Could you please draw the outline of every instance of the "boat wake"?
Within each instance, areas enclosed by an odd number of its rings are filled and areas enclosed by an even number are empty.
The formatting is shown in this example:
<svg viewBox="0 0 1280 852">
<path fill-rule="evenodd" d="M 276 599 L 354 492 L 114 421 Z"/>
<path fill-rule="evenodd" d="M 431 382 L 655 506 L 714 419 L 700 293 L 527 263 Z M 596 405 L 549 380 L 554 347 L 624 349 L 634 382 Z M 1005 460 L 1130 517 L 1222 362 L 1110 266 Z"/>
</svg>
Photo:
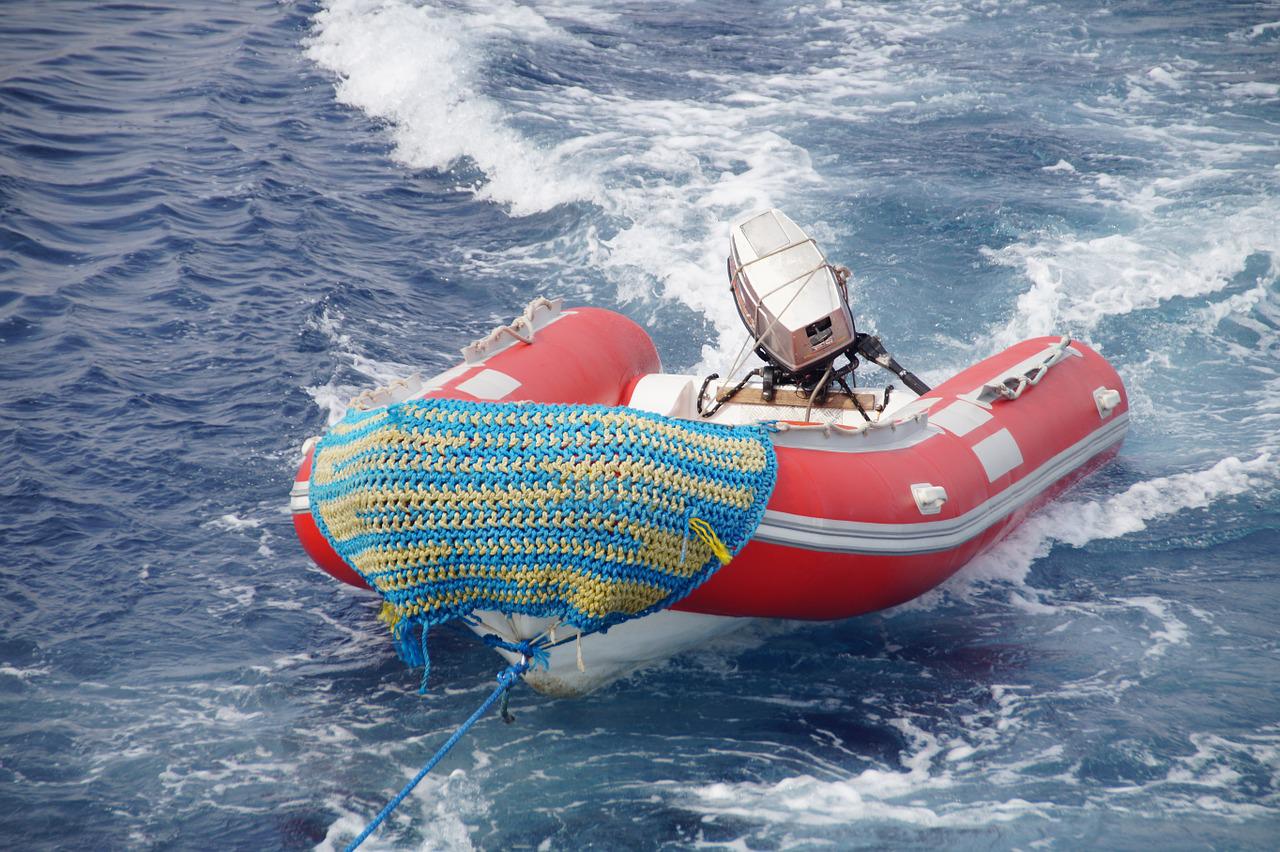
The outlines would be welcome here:
<svg viewBox="0 0 1280 852">
<path fill-rule="evenodd" d="M 994 584 L 1012 585 L 1012 600 L 1035 610 L 1053 611 L 1054 591 L 1029 587 L 1026 580 L 1035 561 L 1047 556 L 1058 543 L 1078 549 L 1092 542 L 1118 538 L 1147 530 L 1150 524 L 1165 521 L 1191 510 L 1206 509 L 1228 498 L 1246 494 L 1256 499 L 1269 499 L 1280 487 L 1280 460 L 1274 450 L 1244 461 L 1231 456 L 1204 470 L 1139 481 L 1121 493 L 1094 500 L 1067 499 L 1051 504 L 1032 516 L 1000 544 L 979 557 L 933 595 L 905 606 L 936 607 L 938 596 L 972 597 Z M 1178 533 L 1166 525 L 1159 537 L 1165 538 Z M 1106 486 L 1091 485 L 1091 491 Z"/>
<path fill-rule="evenodd" d="M 493 314 L 507 316 L 536 293 L 618 308 L 652 328 L 670 369 L 721 369 L 744 335 L 722 289 L 724 224 L 753 209 L 781 205 L 852 269 L 858 327 L 885 333 L 929 381 L 1032 334 L 1069 333 L 1093 345 L 1117 366 L 1131 394 L 1131 432 L 1118 463 L 1036 516 L 933 594 L 891 612 L 829 627 L 777 622 L 656 667 L 562 713 L 555 703 L 528 710 L 524 720 L 553 732 L 544 744 L 484 745 L 495 765 L 464 770 L 487 797 L 486 810 L 440 816 L 426 795 L 419 815 L 441 819 L 441 846 L 498 845 L 531 826 L 554 843 L 600 839 L 600 821 L 640 821 L 646 842 L 733 847 L 911 844 L 925 838 L 1032 845 L 1066 826 L 1083 842 L 1104 842 L 1119 820 L 1138 839 L 1167 837 L 1140 813 L 1172 815 L 1197 842 L 1265 846 L 1280 809 L 1280 732 L 1262 709 L 1274 705 L 1274 640 L 1267 606 L 1280 455 L 1280 214 L 1270 124 L 1276 93 L 1250 53 L 1274 43 L 1279 28 L 1232 12 L 1197 17 L 1195 38 L 1169 28 L 1158 42 L 1133 38 L 1127 14 L 1046 7 L 1012 17 L 986 3 L 862 4 L 780 13 L 768 35 L 740 33 L 702 6 L 668 29 L 627 7 L 610 13 L 570 3 L 457 3 L 442 11 L 396 1 L 372 6 L 335 0 L 314 21 L 309 58 L 340 78 L 338 98 L 380 123 L 397 162 L 442 177 L 458 195 L 488 205 L 440 261 L 506 301 Z M 332 422 L 355 391 L 411 372 L 380 357 L 360 318 L 330 312 L 338 372 L 310 390 Z M 525 776 L 545 781 L 532 817 L 503 798 Z M 1014 62 L 1013 73 L 973 62 L 975 42 Z M 557 770 L 520 751 L 556 755 Z M 444 348 L 487 329 L 486 317 Z M 694 58 L 672 42 L 706 44 Z"/>
</svg>

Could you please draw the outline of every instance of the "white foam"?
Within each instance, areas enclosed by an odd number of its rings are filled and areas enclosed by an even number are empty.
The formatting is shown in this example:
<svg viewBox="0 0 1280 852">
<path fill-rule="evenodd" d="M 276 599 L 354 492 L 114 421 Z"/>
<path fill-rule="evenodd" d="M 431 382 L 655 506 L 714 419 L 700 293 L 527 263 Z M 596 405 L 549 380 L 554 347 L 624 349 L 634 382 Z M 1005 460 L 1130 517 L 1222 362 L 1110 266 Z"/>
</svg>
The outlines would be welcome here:
<svg viewBox="0 0 1280 852">
<path fill-rule="evenodd" d="M 1183 89 L 1185 85 L 1180 78 L 1182 75 L 1176 70 L 1161 66 L 1157 66 L 1149 70 L 1146 75 L 1148 79 L 1157 84 L 1173 89 Z"/>
<path fill-rule="evenodd" d="M 1280 21 L 1266 22 L 1255 25 L 1246 30 L 1231 33 L 1230 37 L 1238 39 L 1242 38 L 1247 39 L 1259 38 L 1271 32 L 1280 30 Z"/>
<path fill-rule="evenodd" d="M 1187 510 L 1207 507 L 1216 500 L 1248 492 L 1274 488 L 1280 478 L 1280 463 L 1268 452 L 1246 462 L 1230 456 L 1205 470 L 1171 475 L 1137 483 L 1120 494 L 1101 501 L 1085 503 L 1067 502 L 1049 507 L 1040 517 L 1039 526 L 1059 541 L 1079 547 L 1091 541 L 1118 537 L 1145 529 L 1148 522 Z"/>
<path fill-rule="evenodd" d="M 313 61 L 339 75 L 338 99 L 390 124 L 396 159 L 414 168 L 449 169 L 466 157 L 485 173 L 486 181 L 476 194 L 510 206 L 515 215 L 528 215 L 566 202 L 593 198 L 595 189 L 561 166 L 561 156 L 553 149 L 544 149 L 515 130 L 499 105 L 478 92 L 476 77 L 486 52 L 485 36 L 500 33 L 512 38 L 533 39 L 568 37 L 530 7 L 510 2 L 494 3 L 485 11 L 460 14 L 451 10 L 402 2 L 371 3 L 360 0 L 332 0 L 317 16 L 307 52 Z"/>
<path fill-rule="evenodd" d="M 262 525 L 262 519 L 241 517 L 233 513 L 228 513 L 210 521 L 205 522 L 204 526 L 239 533 L 245 533 L 259 529 Z M 264 558 L 272 558 L 276 555 L 268 543 L 272 537 L 270 532 L 264 529 L 259 532 L 257 554 Z M 149 575 L 148 567 L 144 566 L 139 574 L 139 579 L 147 579 Z"/>
<path fill-rule="evenodd" d="M 33 678 L 48 675 L 50 670 L 46 667 L 29 667 L 25 668 L 11 665 L 4 663 L 0 663 L 0 676 L 7 676 L 16 678 L 23 681 L 28 681 Z"/>
<path fill-rule="evenodd" d="M 1135 796 L 1158 799 L 1160 812 L 1167 815 L 1211 816 L 1230 822 L 1275 818 L 1277 810 L 1274 800 L 1241 792 L 1253 786 L 1236 767 L 1248 767 L 1269 774 L 1272 779 L 1280 776 L 1280 730 L 1274 725 L 1265 725 L 1255 732 L 1230 738 L 1208 732 L 1194 733 L 1187 738 L 1194 749 L 1194 754 L 1175 758 L 1164 776 L 1136 785 L 1105 790 L 1091 797 L 1095 803 L 1112 808 L 1125 806 L 1125 799 Z"/>
<path fill-rule="evenodd" d="M 857 820 L 887 820 L 922 827 L 974 827 L 1014 821 L 1030 815 L 1047 816 L 1047 807 L 1015 797 L 1009 799 L 946 803 L 947 796 L 940 797 L 944 804 L 926 805 L 920 800 L 923 793 L 947 789 L 955 786 L 954 766 L 973 754 L 974 749 L 964 742 L 937 737 L 903 718 L 889 722 L 906 736 L 909 744 L 900 755 L 902 770 L 870 768 L 850 778 L 831 780 L 803 774 L 774 783 L 745 782 L 713 784 L 681 790 L 687 807 L 704 814 L 794 826 L 821 827 L 844 825 Z"/>
<path fill-rule="evenodd" d="M 249 518 L 242 518 L 232 513 L 228 513 L 206 523 L 207 526 L 233 531 L 241 531 L 258 528 L 261 524 L 260 520 Z"/>
<path fill-rule="evenodd" d="M 1280 485 L 1280 462 L 1270 451 L 1244 462 L 1234 456 L 1221 460 L 1206 470 L 1170 475 L 1136 483 L 1121 493 L 1098 501 L 1060 501 L 1049 506 L 1027 520 L 1006 539 L 965 567 L 947 587 L 952 593 L 989 582 L 1014 583 L 1033 598 L 1019 597 L 1031 608 L 1044 607 L 1037 592 L 1026 587 L 1025 578 L 1033 562 L 1048 554 L 1055 541 L 1078 548 L 1092 541 L 1116 538 L 1146 529 L 1149 523 L 1188 510 L 1208 507 L 1216 500 L 1253 491 L 1271 491 Z"/>
<path fill-rule="evenodd" d="M 1145 650 L 1145 657 L 1158 657 L 1164 655 L 1170 646 L 1187 643 L 1189 635 L 1187 625 L 1174 615 L 1168 602 L 1153 596 L 1140 596 L 1129 598 L 1117 598 L 1116 602 L 1124 606 L 1140 609 L 1155 618 L 1160 624 L 1161 628 L 1152 632 L 1151 637 L 1155 642 Z"/>
<path fill-rule="evenodd" d="M 398 159 L 416 168 L 444 169 L 468 160 L 484 174 L 475 194 L 504 204 L 517 216 L 578 199 L 600 207 L 611 233 L 601 238 L 594 221 L 540 246 L 523 246 L 501 255 L 462 250 L 467 262 L 495 268 L 504 263 L 540 269 L 564 290 L 563 269 L 602 270 L 625 297 L 658 296 L 683 303 L 708 317 L 726 339 L 706 349 L 704 358 L 719 367 L 738 342 L 739 322 L 722 284 L 727 223 L 756 209 L 807 196 L 826 183 L 805 149 L 791 138 L 794 130 L 837 113 L 848 122 L 915 105 L 914 98 L 943 88 L 931 70 L 913 68 L 899 60 L 900 45 L 963 20 L 964 14 L 940 5 L 917 11 L 889 5 L 832 6 L 806 11 L 806 26 L 839 34 L 819 63 L 792 71 L 724 74 L 690 68 L 686 73 L 702 85 L 700 98 L 641 96 L 577 86 L 545 86 L 533 91 L 512 87 L 492 95 L 491 57 L 522 51 L 526 42 L 544 40 L 586 52 L 589 63 L 596 48 L 577 41 L 554 21 L 569 18 L 598 24 L 600 13 L 580 4 L 469 3 L 462 9 L 421 8 L 405 0 L 377 3 L 331 0 L 317 17 L 307 55 L 339 76 L 338 98 L 388 123 Z M 599 55 L 600 61 L 626 63 L 626 50 Z"/>
<path fill-rule="evenodd" d="M 1241 778 L 1240 774 L 1229 765 L 1253 764 L 1270 768 L 1273 773 L 1280 773 L 1280 732 L 1274 724 L 1263 728 L 1243 742 L 1234 741 L 1216 734 L 1204 733 L 1192 734 L 1189 738 L 1195 749 L 1194 754 L 1179 758 L 1176 765 L 1170 769 L 1166 779 L 1170 783 L 1211 787 L 1230 787 Z"/>
<path fill-rule="evenodd" d="M 228 583 L 220 577 L 214 576 L 211 583 L 217 596 L 226 599 L 225 603 L 210 603 L 205 610 L 212 615 L 219 616 L 238 610 L 246 610 L 252 607 L 256 596 L 256 589 L 251 586 L 242 584 Z"/>
<path fill-rule="evenodd" d="M 1129 758 L 1141 763 L 1150 773 L 1150 780 L 1106 787 L 1083 779 L 1075 747 L 1045 740 L 1034 719 L 1049 702 L 1116 700 L 1135 683 L 1109 670 L 1043 694 L 1024 684 L 992 684 L 992 703 L 984 702 L 958 719 L 953 732 L 924 730 L 908 715 L 887 721 L 906 739 L 896 767 L 874 767 L 844 778 L 819 761 L 814 770 L 771 782 L 716 783 L 690 787 L 672 784 L 678 803 L 713 821 L 723 817 L 785 827 L 789 840 L 803 844 L 808 834 L 825 839 L 824 829 L 862 821 L 891 821 L 915 828 L 976 828 L 1026 819 L 1056 820 L 1073 807 L 1058 797 L 1051 803 L 1029 801 L 1026 791 L 1048 782 L 1080 789 L 1088 808 L 1151 807 L 1154 799 L 1162 813 L 1215 816 L 1234 821 L 1275 816 L 1275 804 L 1240 795 L 1244 776 L 1238 767 L 1258 767 L 1274 776 L 1280 769 L 1280 729 L 1270 724 L 1253 733 L 1226 737 L 1216 733 L 1190 734 L 1193 755 L 1165 757 L 1136 741 L 1123 745 Z M 1167 647 L 1188 642 L 1185 626 L 1172 612 L 1169 602 L 1148 595 L 1119 601 L 1115 609 L 1138 609 L 1160 624 L 1144 659 L 1161 655 Z M 983 791 L 979 802 L 968 798 L 976 788 Z"/>
<path fill-rule="evenodd" d="M 1105 318 L 1154 308 L 1177 298 L 1203 298 L 1223 290 L 1257 254 L 1280 258 L 1280 204 L 1258 173 L 1275 158 L 1275 142 L 1248 124 L 1224 122 L 1203 104 L 1215 102 L 1219 93 L 1232 98 L 1272 98 L 1280 91 L 1273 81 L 1220 82 L 1220 75 L 1186 58 L 1173 58 L 1126 78 L 1127 97 L 1103 95 L 1072 105 L 1097 123 L 1143 145 L 1141 154 L 1132 157 L 1141 167 L 1114 174 L 1087 172 L 1071 184 L 1084 202 L 1110 211 L 1108 234 L 1084 234 L 1048 227 L 1028 233 L 1012 245 L 984 253 L 989 260 L 1020 270 L 1030 287 L 1018 297 L 1009 318 L 996 325 L 989 338 L 998 349 L 1024 337 L 1063 331 L 1086 337 Z M 1196 100 L 1189 102 L 1183 95 L 1194 88 Z"/>
<path fill-rule="evenodd" d="M 225 722 L 237 725 L 262 717 L 266 714 L 259 712 L 254 712 L 246 713 L 229 706 L 224 705 L 216 708 L 215 713 L 215 719 L 220 722 Z"/>
<path fill-rule="evenodd" d="M 349 335 L 342 330 L 343 315 L 325 305 L 318 317 L 310 322 L 311 326 L 329 339 L 332 353 L 347 365 L 364 380 L 359 384 L 350 384 L 335 380 L 323 385 L 305 387 L 304 391 L 327 413 L 327 423 L 332 425 L 342 419 L 345 415 L 353 398 L 371 386 L 387 386 L 398 380 L 412 376 L 415 372 L 414 368 L 403 363 L 373 359 L 359 352 L 356 344 Z"/>
<path fill-rule="evenodd" d="M 1254 81 L 1243 83 L 1225 85 L 1224 91 L 1229 95 L 1235 97 L 1271 99 L 1280 96 L 1280 84 Z"/>
<path fill-rule="evenodd" d="M 369 850 L 406 848 L 406 838 L 397 832 L 411 831 L 419 836 L 414 838 L 414 849 L 459 852 L 476 848 L 470 838 L 471 830 L 468 821 L 484 815 L 490 803 L 480 792 L 480 787 L 459 769 L 444 777 L 426 776 L 413 792 L 361 847 Z M 336 850 L 345 848 L 363 829 L 380 804 L 369 803 L 372 807 L 366 814 L 350 811 L 351 802 L 334 798 L 327 804 L 340 815 L 328 828 L 325 838 L 316 848 L 320 850 Z M 414 768 L 404 768 L 401 773 L 406 781 L 413 774 Z"/>
<path fill-rule="evenodd" d="M 1017 298 L 1013 316 L 989 335 L 990 345 L 997 351 L 1025 338 L 1065 331 L 1086 337 L 1104 318 L 1155 307 L 1174 298 L 1203 297 L 1226 288 L 1252 257 L 1261 253 L 1280 258 L 1280 204 L 1269 201 L 1222 216 L 1198 212 L 1127 233 L 1085 239 L 1072 234 L 1049 235 L 996 250 L 983 250 L 990 261 L 1021 270 L 1031 287 Z M 1145 185 L 1148 200 L 1177 188 L 1174 182 L 1156 180 Z M 1216 173 L 1209 169 L 1197 178 L 1210 179 Z"/>
</svg>

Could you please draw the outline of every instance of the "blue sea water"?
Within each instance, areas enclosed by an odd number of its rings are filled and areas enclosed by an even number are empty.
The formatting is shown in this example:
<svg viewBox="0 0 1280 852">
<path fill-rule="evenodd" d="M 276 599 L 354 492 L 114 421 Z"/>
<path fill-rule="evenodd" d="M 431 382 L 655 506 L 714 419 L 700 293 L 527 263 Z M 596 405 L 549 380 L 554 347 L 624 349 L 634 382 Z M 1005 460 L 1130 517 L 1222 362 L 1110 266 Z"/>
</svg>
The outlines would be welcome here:
<svg viewBox="0 0 1280 852">
<path fill-rule="evenodd" d="M 738 349 L 741 331 L 722 281 L 727 221 L 766 204 L 783 207 L 854 271 L 856 312 L 911 369 L 934 381 L 1023 337 L 1064 331 L 1092 343 L 1116 363 L 1132 395 L 1133 427 L 1119 459 L 934 593 L 894 611 L 836 623 L 762 623 L 579 700 L 554 700 L 517 688 L 514 725 L 486 719 L 378 833 L 369 848 L 1276 848 L 1280 837 L 1280 6 L 1273 2 L 955 0 L 808 3 L 330 0 L 323 2 L 8 2 L 0 9 L 0 836 L 11 849 L 341 848 L 488 692 L 500 660 L 472 639 L 439 631 L 430 696 L 395 658 L 370 600 L 313 569 L 294 541 L 285 502 L 302 440 L 321 431 L 359 389 L 454 364 L 460 347 L 542 294 L 619 310 L 648 327 L 669 370 L 713 370 Z"/>
</svg>

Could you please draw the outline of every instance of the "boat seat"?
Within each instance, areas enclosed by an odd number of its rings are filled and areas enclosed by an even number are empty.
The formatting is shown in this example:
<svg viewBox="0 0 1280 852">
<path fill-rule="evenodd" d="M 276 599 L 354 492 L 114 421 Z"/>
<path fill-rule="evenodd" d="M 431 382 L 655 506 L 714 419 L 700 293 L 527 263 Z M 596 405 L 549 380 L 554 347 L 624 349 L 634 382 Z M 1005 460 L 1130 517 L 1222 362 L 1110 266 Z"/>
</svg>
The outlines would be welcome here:
<svg viewBox="0 0 1280 852">
<path fill-rule="evenodd" d="M 631 407 L 675 418 L 692 419 L 696 416 L 694 377 L 686 375 L 658 374 L 647 374 L 638 381 L 629 400 L 624 403 Z"/>
</svg>

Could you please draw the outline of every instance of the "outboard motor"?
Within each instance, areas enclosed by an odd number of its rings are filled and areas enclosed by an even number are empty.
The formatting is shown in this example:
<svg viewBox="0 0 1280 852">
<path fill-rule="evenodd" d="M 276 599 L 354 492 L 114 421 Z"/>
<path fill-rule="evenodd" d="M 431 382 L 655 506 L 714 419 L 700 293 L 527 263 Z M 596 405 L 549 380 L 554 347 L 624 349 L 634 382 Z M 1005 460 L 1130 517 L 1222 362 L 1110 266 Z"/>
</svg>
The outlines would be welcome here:
<svg viewBox="0 0 1280 852">
<path fill-rule="evenodd" d="M 812 239 L 782 212 L 773 208 L 734 225 L 731 230 L 731 250 L 728 262 L 731 286 L 740 315 L 765 358 L 787 374 L 799 377 L 815 371 L 820 373 L 855 341 L 855 329 L 843 281 Z"/>
<path fill-rule="evenodd" d="M 833 381 L 848 390 L 844 377 L 853 375 L 858 354 L 894 373 L 917 394 L 927 393 L 930 387 L 899 366 L 876 337 L 857 332 L 849 305 L 847 287 L 848 269 L 831 265 L 813 240 L 779 209 L 754 214 L 732 226 L 728 273 L 738 312 L 756 344 L 756 352 L 769 365 L 763 370 L 765 399 L 772 398 L 775 385 L 795 385 L 821 398 Z M 842 354 L 850 361 L 838 371 L 833 365 Z"/>
</svg>

